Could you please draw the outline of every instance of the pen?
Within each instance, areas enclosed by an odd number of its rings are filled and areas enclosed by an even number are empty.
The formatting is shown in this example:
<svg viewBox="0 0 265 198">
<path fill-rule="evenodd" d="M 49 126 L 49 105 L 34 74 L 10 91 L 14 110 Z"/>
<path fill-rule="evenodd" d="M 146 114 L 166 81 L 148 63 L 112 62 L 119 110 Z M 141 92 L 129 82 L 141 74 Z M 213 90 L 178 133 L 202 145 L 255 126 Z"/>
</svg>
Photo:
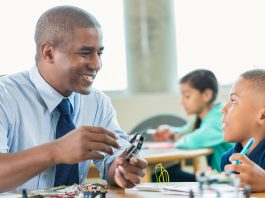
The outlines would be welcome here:
<svg viewBox="0 0 265 198">
<path fill-rule="evenodd" d="M 244 155 L 247 154 L 247 153 L 249 149 L 252 145 L 254 142 L 254 138 L 253 138 L 249 139 L 249 140 L 245 146 L 241 151 L 240 153 Z M 234 164 L 238 164 L 241 162 L 238 160 L 236 160 L 232 163 Z"/>
</svg>

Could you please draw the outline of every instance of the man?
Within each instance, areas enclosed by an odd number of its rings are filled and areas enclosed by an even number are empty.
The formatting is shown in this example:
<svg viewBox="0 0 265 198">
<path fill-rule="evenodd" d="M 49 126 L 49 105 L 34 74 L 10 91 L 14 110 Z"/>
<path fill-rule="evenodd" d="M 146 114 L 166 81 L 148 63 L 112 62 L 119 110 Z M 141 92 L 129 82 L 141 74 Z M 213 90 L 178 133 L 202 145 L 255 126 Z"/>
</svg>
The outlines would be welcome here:
<svg viewBox="0 0 265 198">
<path fill-rule="evenodd" d="M 134 157 L 129 162 L 125 161 L 122 154 L 125 148 L 129 145 L 116 120 L 116 114 L 107 96 L 91 87 L 97 73 L 101 67 L 101 61 L 100 57 L 103 51 L 101 26 L 92 15 L 81 9 L 69 6 L 59 6 L 46 11 L 38 20 L 35 31 L 36 53 L 36 65 L 29 71 L 23 72 L 5 77 L 1 77 L 0 86 L 0 192 L 6 191 L 18 186 L 22 188 L 44 188 L 61 185 L 69 185 L 83 182 L 87 175 L 90 160 L 94 160 L 96 166 L 100 171 L 101 177 L 106 180 L 112 185 L 117 185 L 124 188 L 130 188 L 139 183 L 144 175 L 147 164 L 145 160 Z"/>
</svg>

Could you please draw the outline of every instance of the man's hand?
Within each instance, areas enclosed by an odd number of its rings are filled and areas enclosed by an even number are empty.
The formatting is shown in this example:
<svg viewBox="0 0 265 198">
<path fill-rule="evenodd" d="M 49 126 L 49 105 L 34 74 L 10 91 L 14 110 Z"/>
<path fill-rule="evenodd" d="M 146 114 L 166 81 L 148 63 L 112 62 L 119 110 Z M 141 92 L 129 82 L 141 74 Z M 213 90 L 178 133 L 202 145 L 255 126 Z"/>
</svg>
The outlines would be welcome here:
<svg viewBox="0 0 265 198">
<path fill-rule="evenodd" d="M 114 174 L 114 179 L 117 185 L 123 188 L 131 188 L 135 186 L 136 184 L 140 184 L 142 180 L 142 179 L 145 175 L 146 170 L 145 170 L 148 164 L 146 160 L 135 157 L 130 158 L 130 162 L 128 162 L 123 158 L 120 157 L 116 159 L 117 167 Z"/>
<path fill-rule="evenodd" d="M 153 135 L 153 139 L 157 141 L 165 141 L 169 139 L 174 139 L 174 134 L 169 128 L 167 125 L 160 125 L 156 130 L 155 134 Z"/>
<path fill-rule="evenodd" d="M 137 184 L 141 183 L 143 177 L 145 176 L 146 170 L 145 170 L 148 164 L 146 160 L 138 158 L 139 157 L 132 157 L 128 163 L 124 158 L 124 154 L 123 154 L 114 161 L 109 169 L 108 174 L 108 180 L 111 185 L 118 185 L 119 187 L 126 188 L 131 188 L 135 186 Z"/>
<path fill-rule="evenodd" d="M 111 132 L 101 127 L 82 126 L 70 132 L 66 135 L 56 140 L 53 145 L 55 149 L 54 150 L 54 160 L 56 164 L 61 163 L 78 163 L 78 162 L 90 159 L 103 159 L 104 157 L 103 153 L 106 153 L 112 156 L 113 152 L 112 147 L 119 149 L 120 147 L 117 142 L 118 136 Z"/>
<path fill-rule="evenodd" d="M 31 148 L 21 152 L 6 154 L 0 154 L 0 192 L 8 191 L 15 187 L 20 185 L 41 172 L 56 164 L 65 163 L 75 163 L 90 159 L 102 159 L 104 156 L 99 151 L 104 153 L 113 154 L 112 147 L 119 149 L 120 147 L 116 141 L 118 137 L 113 133 L 105 129 L 97 127 L 82 126 L 76 129 L 64 136 L 54 141 Z"/>
<path fill-rule="evenodd" d="M 231 156 L 229 160 L 232 162 L 236 160 L 238 160 L 242 163 L 238 164 L 230 164 L 225 166 L 225 170 L 228 171 L 234 171 L 239 173 L 238 177 L 240 178 L 241 184 L 242 187 L 246 185 L 247 184 L 251 186 L 252 193 L 253 192 L 263 192 L 265 191 L 265 187 L 264 183 L 265 179 L 265 170 L 264 170 L 256 164 L 249 159 L 246 155 L 243 155 L 239 153 L 236 153 Z"/>
</svg>

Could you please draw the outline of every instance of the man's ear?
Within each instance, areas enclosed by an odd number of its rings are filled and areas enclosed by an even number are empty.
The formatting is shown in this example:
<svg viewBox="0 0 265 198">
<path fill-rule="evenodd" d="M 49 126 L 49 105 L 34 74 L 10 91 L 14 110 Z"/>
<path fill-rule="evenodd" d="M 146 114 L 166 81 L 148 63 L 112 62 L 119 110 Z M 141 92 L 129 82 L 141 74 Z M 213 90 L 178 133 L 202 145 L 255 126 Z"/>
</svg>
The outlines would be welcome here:
<svg viewBox="0 0 265 198">
<path fill-rule="evenodd" d="M 210 89 L 206 89 L 203 93 L 203 97 L 204 101 L 208 103 L 210 100 L 211 102 L 211 100 L 213 96 L 213 91 Z"/>
<path fill-rule="evenodd" d="M 265 126 L 265 108 L 263 108 L 259 111 L 258 118 L 258 123 L 263 126 Z"/>
<path fill-rule="evenodd" d="M 54 56 L 55 50 L 54 45 L 53 45 L 49 43 L 44 43 L 41 48 L 41 55 L 45 62 L 52 63 L 54 62 Z"/>
</svg>

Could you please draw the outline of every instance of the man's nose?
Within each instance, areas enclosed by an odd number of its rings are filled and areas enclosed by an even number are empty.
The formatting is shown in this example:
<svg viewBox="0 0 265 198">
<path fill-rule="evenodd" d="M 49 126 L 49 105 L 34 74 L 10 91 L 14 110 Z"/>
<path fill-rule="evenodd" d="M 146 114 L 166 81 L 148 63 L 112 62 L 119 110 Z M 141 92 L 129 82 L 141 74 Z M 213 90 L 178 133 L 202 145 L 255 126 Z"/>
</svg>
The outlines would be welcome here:
<svg viewBox="0 0 265 198">
<path fill-rule="evenodd" d="M 96 53 L 93 53 L 92 57 L 91 57 L 89 65 L 91 69 L 98 71 L 101 69 L 102 65 L 100 56 Z"/>
</svg>

